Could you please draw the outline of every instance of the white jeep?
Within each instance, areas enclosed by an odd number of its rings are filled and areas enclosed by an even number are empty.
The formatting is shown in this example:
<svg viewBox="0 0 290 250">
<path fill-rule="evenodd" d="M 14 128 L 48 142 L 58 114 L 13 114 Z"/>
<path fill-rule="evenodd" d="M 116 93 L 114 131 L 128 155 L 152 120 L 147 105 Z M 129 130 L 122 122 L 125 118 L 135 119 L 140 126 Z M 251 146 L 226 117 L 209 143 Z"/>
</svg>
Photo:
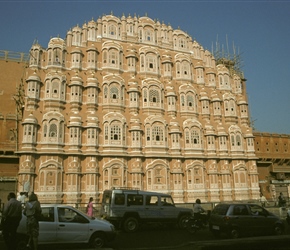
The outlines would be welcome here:
<svg viewBox="0 0 290 250">
<path fill-rule="evenodd" d="M 104 190 L 101 211 L 101 216 L 105 219 L 109 221 L 117 227 L 122 229 L 127 232 L 133 232 L 137 231 L 140 225 L 148 223 L 170 224 L 177 224 L 181 228 L 185 228 L 185 219 L 193 213 L 191 209 L 176 207 L 171 196 L 171 195 L 162 193 L 145 191 L 124 189 L 113 189 L 111 190 Z"/>
</svg>

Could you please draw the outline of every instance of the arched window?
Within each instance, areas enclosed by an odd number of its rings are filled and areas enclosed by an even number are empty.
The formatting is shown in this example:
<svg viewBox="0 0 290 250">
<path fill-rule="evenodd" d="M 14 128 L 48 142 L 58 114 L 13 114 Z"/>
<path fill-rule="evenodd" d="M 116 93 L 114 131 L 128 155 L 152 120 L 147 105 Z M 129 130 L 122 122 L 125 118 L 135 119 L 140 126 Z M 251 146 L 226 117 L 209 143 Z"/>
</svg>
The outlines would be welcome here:
<svg viewBox="0 0 290 250">
<path fill-rule="evenodd" d="M 108 30 L 109 28 L 108 32 L 110 36 L 115 37 L 117 34 L 117 29 L 115 25 L 109 25 Z"/>
<path fill-rule="evenodd" d="M 64 125 L 64 119 L 62 115 L 58 113 L 49 113 L 44 115 L 44 119 L 42 123 L 43 127 L 43 142 L 54 143 L 63 143 Z"/>
<path fill-rule="evenodd" d="M 193 127 L 185 129 L 185 147 L 188 149 L 200 149 L 202 146 L 201 132 L 199 128 L 194 126 Z"/>
</svg>

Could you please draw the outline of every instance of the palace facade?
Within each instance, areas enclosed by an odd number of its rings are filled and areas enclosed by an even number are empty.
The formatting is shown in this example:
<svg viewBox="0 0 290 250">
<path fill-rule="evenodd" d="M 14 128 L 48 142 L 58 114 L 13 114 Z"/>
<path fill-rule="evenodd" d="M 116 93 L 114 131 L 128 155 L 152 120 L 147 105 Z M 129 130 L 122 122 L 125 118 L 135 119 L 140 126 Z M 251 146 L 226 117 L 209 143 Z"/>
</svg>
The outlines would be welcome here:
<svg viewBox="0 0 290 250">
<path fill-rule="evenodd" d="M 42 202 L 57 202 L 76 203 L 85 202 L 93 196 L 96 202 L 100 201 L 103 190 L 115 187 L 127 187 L 168 193 L 172 194 L 175 202 L 194 202 L 197 197 L 204 202 L 259 199 L 260 191 L 253 134 L 249 119 L 246 83 L 242 73 L 235 67 L 234 61 L 221 58 L 217 58 L 185 32 L 146 17 L 116 17 L 112 15 L 105 15 L 96 21 L 92 20 L 81 27 L 77 26 L 68 31 L 65 39 L 58 37 L 51 38 L 46 49 L 35 42 L 31 48 L 29 65 L 25 77 L 25 101 L 22 123 L 19 130 L 19 154 L 18 190 L 35 191 Z"/>
</svg>

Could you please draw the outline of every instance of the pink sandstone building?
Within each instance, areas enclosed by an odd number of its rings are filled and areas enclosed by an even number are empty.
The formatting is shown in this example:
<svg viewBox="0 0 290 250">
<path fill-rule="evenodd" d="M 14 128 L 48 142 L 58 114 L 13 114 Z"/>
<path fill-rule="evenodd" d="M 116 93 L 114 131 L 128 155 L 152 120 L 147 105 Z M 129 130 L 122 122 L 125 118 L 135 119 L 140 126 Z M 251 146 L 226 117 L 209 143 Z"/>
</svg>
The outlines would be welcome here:
<svg viewBox="0 0 290 250">
<path fill-rule="evenodd" d="M 94 197 L 96 202 L 100 201 L 103 190 L 115 187 L 126 187 L 170 193 L 176 202 L 194 202 L 197 197 L 204 202 L 213 202 L 237 200 L 259 200 L 260 191 L 253 134 L 248 112 L 248 105 L 245 80 L 242 73 L 235 67 L 233 61 L 217 58 L 185 32 L 146 17 L 116 17 L 112 15 L 106 15 L 96 20 L 89 21 L 81 27 L 77 26 L 68 31 L 65 39 L 58 37 L 51 38 L 46 48 L 36 43 L 31 47 L 29 64 L 24 77 L 25 102 L 21 126 L 19 130 L 19 157 L 18 190 L 35 191 L 42 202 L 55 202 L 78 203 L 87 201 L 89 197 Z"/>
</svg>

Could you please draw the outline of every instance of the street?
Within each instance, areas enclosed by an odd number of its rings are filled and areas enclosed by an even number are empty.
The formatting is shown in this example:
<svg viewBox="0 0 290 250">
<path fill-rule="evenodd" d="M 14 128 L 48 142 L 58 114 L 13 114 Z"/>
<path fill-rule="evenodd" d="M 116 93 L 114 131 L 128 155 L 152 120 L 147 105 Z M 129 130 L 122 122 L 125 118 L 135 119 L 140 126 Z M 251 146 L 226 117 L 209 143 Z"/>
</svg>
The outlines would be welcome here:
<svg viewBox="0 0 290 250">
<path fill-rule="evenodd" d="M 228 249 L 244 249 L 251 250 L 249 249 L 278 250 L 284 250 L 289 249 L 290 241 L 290 233 L 289 226 L 286 226 L 285 234 L 281 236 L 263 236 L 246 238 L 242 238 L 234 240 L 229 239 L 225 236 L 223 236 L 219 239 L 217 239 L 209 232 L 207 228 L 203 229 L 192 235 L 186 231 L 168 227 L 147 226 L 140 229 L 142 230 L 135 233 L 131 233 L 119 232 L 115 241 L 107 245 L 104 249 L 117 250 L 127 250 L 164 249 L 168 250 L 173 249 L 183 250 L 196 249 L 204 250 L 219 249 L 227 250 Z M 69 246 L 67 245 L 40 246 L 38 250 L 48 250 L 52 249 L 59 250 L 69 250 L 82 249 L 91 250 L 87 245 L 74 244 Z M 0 249 L 6 249 L 2 237 L 0 239 Z"/>
</svg>

